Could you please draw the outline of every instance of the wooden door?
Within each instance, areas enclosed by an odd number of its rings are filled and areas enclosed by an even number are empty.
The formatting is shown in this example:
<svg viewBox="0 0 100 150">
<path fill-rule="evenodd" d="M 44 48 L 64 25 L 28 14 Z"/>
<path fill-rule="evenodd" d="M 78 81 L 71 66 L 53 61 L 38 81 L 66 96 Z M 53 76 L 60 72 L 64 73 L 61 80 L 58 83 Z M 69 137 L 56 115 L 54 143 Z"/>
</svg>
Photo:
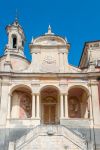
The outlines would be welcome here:
<svg viewBox="0 0 100 150">
<path fill-rule="evenodd" d="M 43 114 L 43 120 L 44 124 L 55 124 L 56 116 L 56 105 L 54 104 L 49 105 L 51 104 L 44 104 L 44 108 L 42 109 L 44 109 Z"/>
<path fill-rule="evenodd" d="M 44 103 L 44 106 L 43 111 L 44 109 L 43 114 L 43 120 L 44 124 L 48 124 L 49 122 L 49 105 L 45 105 Z"/>
<path fill-rule="evenodd" d="M 51 124 L 55 124 L 56 116 L 56 105 L 51 105 L 50 108 L 50 122 Z"/>
</svg>

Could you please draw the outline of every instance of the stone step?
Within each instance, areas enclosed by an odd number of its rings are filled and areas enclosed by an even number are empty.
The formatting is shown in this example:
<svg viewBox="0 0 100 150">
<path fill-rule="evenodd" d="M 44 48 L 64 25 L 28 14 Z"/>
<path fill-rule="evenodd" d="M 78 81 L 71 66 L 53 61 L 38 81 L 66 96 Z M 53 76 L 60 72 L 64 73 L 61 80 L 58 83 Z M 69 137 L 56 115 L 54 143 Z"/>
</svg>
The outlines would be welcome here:
<svg viewBox="0 0 100 150">
<path fill-rule="evenodd" d="M 27 150 L 25 149 L 34 150 L 41 150 L 39 149 L 47 150 L 51 149 L 53 150 L 53 147 L 55 147 L 54 150 L 58 149 L 58 150 L 63 150 L 60 145 L 66 145 L 67 143 L 67 147 L 74 147 L 74 149 L 82 150 L 86 150 L 87 148 L 86 140 L 79 135 L 81 134 L 76 133 L 73 131 L 64 126 L 58 125 L 40 125 L 33 128 L 33 129 L 28 132 L 30 133 L 28 133 L 19 139 L 18 139 L 14 145 L 15 149 L 13 150 Z M 59 144 L 60 149 L 57 148 Z M 44 142 L 44 146 L 43 144 Z M 10 148 L 9 150 L 11 150 Z M 48 146 L 49 144 L 49 147 Z"/>
</svg>

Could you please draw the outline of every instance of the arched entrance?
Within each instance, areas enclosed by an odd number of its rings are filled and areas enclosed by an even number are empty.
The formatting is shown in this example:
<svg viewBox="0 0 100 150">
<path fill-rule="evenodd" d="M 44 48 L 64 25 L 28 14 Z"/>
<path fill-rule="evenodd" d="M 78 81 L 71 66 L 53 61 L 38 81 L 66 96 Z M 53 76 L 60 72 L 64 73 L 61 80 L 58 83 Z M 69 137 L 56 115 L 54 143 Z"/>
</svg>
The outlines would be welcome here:
<svg viewBox="0 0 100 150">
<path fill-rule="evenodd" d="M 41 122 L 44 124 L 55 124 L 59 123 L 59 93 L 58 89 L 52 86 L 50 86 L 43 88 L 41 91 Z"/>
</svg>

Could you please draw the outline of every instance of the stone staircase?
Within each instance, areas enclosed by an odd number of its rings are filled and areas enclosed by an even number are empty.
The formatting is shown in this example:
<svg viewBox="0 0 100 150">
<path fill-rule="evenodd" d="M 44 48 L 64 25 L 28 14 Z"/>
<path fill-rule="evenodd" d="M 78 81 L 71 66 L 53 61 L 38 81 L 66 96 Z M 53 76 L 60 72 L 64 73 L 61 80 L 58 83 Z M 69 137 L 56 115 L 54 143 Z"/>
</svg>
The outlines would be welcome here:
<svg viewBox="0 0 100 150">
<path fill-rule="evenodd" d="M 37 150 L 50 150 L 48 149 L 57 150 L 55 149 L 60 150 L 87 150 L 87 144 L 86 139 L 84 139 L 80 133 L 72 131 L 72 130 L 64 126 L 60 125 L 38 125 L 32 129 L 25 135 L 19 139 L 14 143 L 13 144 L 12 148 L 10 144 L 9 149 L 10 150 L 34 150 L 32 149 Z M 63 148 L 57 148 L 57 145 L 62 145 L 63 142 L 64 144 Z M 51 140 L 52 142 L 50 145 Z M 42 147 L 43 144 L 43 149 Z M 48 146 L 49 144 L 49 148 Z M 35 144 L 32 144 L 33 143 Z M 40 147 L 42 148 L 39 148 Z"/>
</svg>

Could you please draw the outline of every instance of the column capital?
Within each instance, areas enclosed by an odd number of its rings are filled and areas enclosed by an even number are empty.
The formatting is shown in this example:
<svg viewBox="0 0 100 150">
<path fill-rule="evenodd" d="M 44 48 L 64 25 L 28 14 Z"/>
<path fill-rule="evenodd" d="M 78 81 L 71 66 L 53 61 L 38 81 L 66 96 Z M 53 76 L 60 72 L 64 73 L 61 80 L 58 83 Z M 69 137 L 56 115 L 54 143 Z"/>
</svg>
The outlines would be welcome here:
<svg viewBox="0 0 100 150">
<path fill-rule="evenodd" d="M 32 96 L 40 96 L 40 93 L 32 93 Z"/>
<path fill-rule="evenodd" d="M 60 93 L 60 95 L 63 95 L 68 96 L 68 93 Z"/>
</svg>

